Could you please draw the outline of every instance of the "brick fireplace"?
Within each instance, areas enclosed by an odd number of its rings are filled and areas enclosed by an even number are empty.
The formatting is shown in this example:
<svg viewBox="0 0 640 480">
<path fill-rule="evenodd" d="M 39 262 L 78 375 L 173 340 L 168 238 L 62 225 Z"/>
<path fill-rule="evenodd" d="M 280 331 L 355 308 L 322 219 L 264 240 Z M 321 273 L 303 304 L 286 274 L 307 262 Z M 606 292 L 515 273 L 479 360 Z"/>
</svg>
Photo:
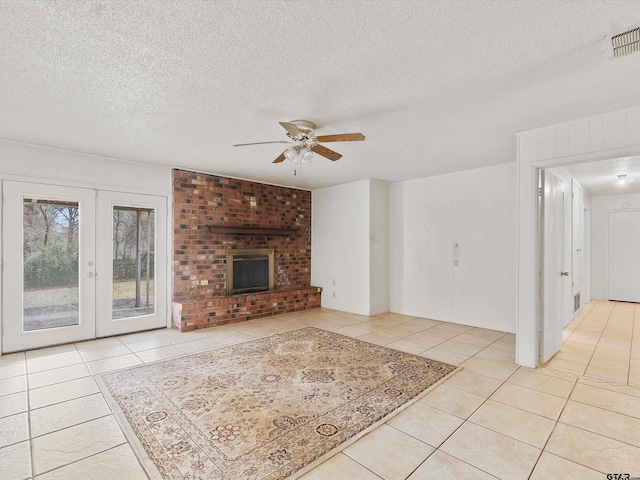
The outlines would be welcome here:
<svg viewBox="0 0 640 480">
<path fill-rule="evenodd" d="M 182 331 L 186 331 L 237 322 L 283 313 L 320 307 L 321 289 L 310 285 L 311 253 L 311 192 L 175 169 L 173 173 L 173 245 L 174 249 L 172 317 L 174 326 Z M 230 249 L 245 251 L 254 250 L 273 250 L 273 288 L 269 290 L 231 295 L 227 294 L 227 257 Z"/>
</svg>

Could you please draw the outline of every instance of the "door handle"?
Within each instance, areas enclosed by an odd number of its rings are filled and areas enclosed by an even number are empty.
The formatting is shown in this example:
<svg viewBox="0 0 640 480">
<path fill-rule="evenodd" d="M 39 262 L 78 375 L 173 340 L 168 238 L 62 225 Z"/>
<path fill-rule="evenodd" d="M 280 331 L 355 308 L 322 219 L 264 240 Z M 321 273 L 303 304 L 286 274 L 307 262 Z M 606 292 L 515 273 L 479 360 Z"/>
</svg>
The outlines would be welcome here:
<svg viewBox="0 0 640 480">
<path fill-rule="evenodd" d="M 566 277 L 569 275 L 569 272 L 561 271 L 561 276 Z"/>
</svg>

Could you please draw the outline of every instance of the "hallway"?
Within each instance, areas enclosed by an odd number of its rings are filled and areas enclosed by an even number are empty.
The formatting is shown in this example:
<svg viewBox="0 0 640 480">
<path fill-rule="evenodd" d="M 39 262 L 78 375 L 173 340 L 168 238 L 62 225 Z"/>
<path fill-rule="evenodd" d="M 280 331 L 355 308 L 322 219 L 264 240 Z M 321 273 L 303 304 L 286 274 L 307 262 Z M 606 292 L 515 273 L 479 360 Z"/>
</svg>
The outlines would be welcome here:
<svg viewBox="0 0 640 480">
<path fill-rule="evenodd" d="M 547 363 L 546 368 L 567 372 L 572 374 L 631 386 L 640 387 L 640 304 L 599 300 L 594 300 L 585 306 L 583 310 L 563 331 L 563 348 Z"/>
</svg>

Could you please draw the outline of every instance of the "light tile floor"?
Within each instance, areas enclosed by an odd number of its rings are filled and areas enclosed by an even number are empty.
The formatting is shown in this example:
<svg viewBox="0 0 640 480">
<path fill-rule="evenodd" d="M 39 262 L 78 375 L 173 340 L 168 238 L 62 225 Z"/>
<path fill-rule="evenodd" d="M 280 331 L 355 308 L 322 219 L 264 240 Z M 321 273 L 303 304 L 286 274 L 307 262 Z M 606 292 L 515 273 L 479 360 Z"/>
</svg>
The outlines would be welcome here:
<svg viewBox="0 0 640 480">
<path fill-rule="evenodd" d="M 632 386 L 637 370 L 631 339 L 638 340 L 619 317 L 630 306 L 595 302 L 567 330 L 567 355 L 585 348 L 577 345 L 588 336 L 592 352 L 580 376 L 559 370 L 559 365 L 534 370 L 514 365 L 515 337 L 511 334 L 395 314 L 385 314 L 370 318 L 336 311 L 319 309 L 182 334 L 166 329 L 0 356 L 0 479 L 147 479 L 146 475 L 122 433 L 93 379 L 93 374 L 226 345 L 311 325 L 464 367 L 461 372 L 453 376 L 411 406 L 304 476 L 304 480 L 327 479 L 502 479 L 606 478 L 603 474 L 624 472 L 640 477 L 640 389 Z M 581 376 L 592 366 L 616 370 L 592 360 L 616 348 L 623 332 L 628 336 L 629 356 L 611 357 L 614 361 L 628 359 L 627 381 L 615 383 L 613 377 Z"/>
<path fill-rule="evenodd" d="M 547 364 L 548 368 L 572 373 L 576 375 L 640 387 L 640 304 L 606 301 L 591 301 L 565 329 L 563 347 Z"/>
</svg>

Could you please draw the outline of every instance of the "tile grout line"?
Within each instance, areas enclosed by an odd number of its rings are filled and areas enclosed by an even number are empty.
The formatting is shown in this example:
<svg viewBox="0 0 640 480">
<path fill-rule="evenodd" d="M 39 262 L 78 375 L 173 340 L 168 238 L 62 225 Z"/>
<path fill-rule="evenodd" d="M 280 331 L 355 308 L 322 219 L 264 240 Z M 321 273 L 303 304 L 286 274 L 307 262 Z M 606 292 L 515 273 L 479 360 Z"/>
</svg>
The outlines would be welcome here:
<svg viewBox="0 0 640 480">
<path fill-rule="evenodd" d="M 125 443 L 117 445 L 101 452 L 100 452 L 84 458 L 90 458 L 90 457 L 105 453 L 118 448 L 122 446 L 123 445 L 127 445 L 133 452 L 133 449 L 130 444 L 128 440 L 125 435 Z M 149 479 L 149 477 L 146 470 L 142 465 L 139 460 L 137 455 L 136 455 L 134 451 L 134 457 L 137 463 L 140 467 L 141 469 L 144 473 L 147 479 Z M 71 465 L 72 464 L 68 464 L 64 466 Z M 64 467 L 60 467 L 58 468 L 62 468 Z"/>
<path fill-rule="evenodd" d="M 125 442 L 113 446 L 103 451 L 94 453 L 65 464 L 43 472 L 41 472 L 37 475 L 38 477 L 67 467 L 87 459 L 115 449 L 123 445 L 130 445 L 125 436 Z M 32 478 L 36 477 L 35 473 Z M 99 418 L 104 418 L 103 416 Z"/>
<path fill-rule="evenodd" d="M 32 436 L 31 419 L 31 412 L 38 409 L 31 409 L 31 398 L 30 392 L 31 392 L 29 375 L 31 374 L 29 371 L 29 360 L 25 352 L 25 378 L 27 390 L 26 389 L 27 399 L 27 422 L 29 446 L 30 462 L 30 477 L 35 477 L 35 466 L 34 447 L 33 443 L 34 437 Z M 78 350 L 74 342 L 73 347 L 76 351 L 67 352 L 60 355 L 68 353 L 77 353 L 84 363 L 82 356 Z M 41 371 L 33 372 L 34 374 L 48 371 L 47 370 L 43 370 Z M 44 357 L 37 357 L 34 359 L 42 358 Z"/>
<path fill-rule="evenodd" d="M 486 471 L 475 465 L 473 465 L 462 459 L 456 456 L 443 451 L 440 449 L 444 443 L 448 440 L 464 425 L 468 422 L 499 434 L 504 435 L 510 438 L 514 438 L 507 435 L 501 433 L 489 428 L 479 425 L 474 422 L 470 420 L 470 417 L 483 406 L 498 389 L 507 382 L 508 379 L 516 373 L 519 369 L 518 367 L 508 378 L 504 380 L 502 384 L 497 388 L 476 407 L 467 417 L 462 419 L 462 423 L 451 432 L 435 449 L 429 456 L 425 461 L 427 461 L 430 456 L 437 451 L 450 456 L 472 467 L 490 475 L 494 477 L 494 475 Z M 445 413 L 461 418 L 448 412 L 442 410 L 432 406 L 434 408 Z M 423 462 L 411 472 L 412 474 L 425 462 Z M 455 387 L 449 387 L 452 388 L 457 388 Z"/>
<path fill-rule="evenodd" d="M 601 339 L 612 315 L 615 308 L 615 303 L 614 306 L 609 313 L 606 321 L 598 337 L 598 340 L 595 345 L 587 363 L 584 372 L 579 376 L 585 377 L 588 369 L 594 356 Z M 588 315 L 592 313 L 593 309 L 592 309 L 583 321 L 588 317 Z M 583 323 L 581 321 L 580 325 Z M 578 326 L 576 330 L 580 327 Z"/>
<path fill-rule="evenodd" d="M 613 440 L 619 443 L 636 448 L 635 446 L 617 439 L 588 430 L 584 428 L 558 421 L 557 423 L 561 423 L 564 425 L 589 434 L 601 436 L 610 440 Z M 592 467 L 579 463 L 575 460 L 565 457 L 557 453 L 547 452 L 551 455 L 556 456 L 565 460 L 576 464 L 593 471 L 604 475 L 606 472 L 601 472 Z"/>
<path fill-rule="evenodd" d="M 27 357 L 25 352 L 25 380 L 26 390 L 27 412 L 27 421 L 29 449 L 30 463 L 30 477 L 34 478 L 35 476 L 34 451 L 32 434 L 31 423 L 31 407 L 29 379 L 29 370 Z"/>
<path fill-rule="evenodd" d="M 564 404 L 561 409 L 556 420 L 555 419 L 553 427 L 551 430 L 544 444 L 540 450 L 540 453 L 528 477 L 529 480 L 534 472 L 536 467 L 539 462 L 542 455 L 546 450 L 548 444 L 558 424 L 562 415 L 575 388 L 578 382 L 578 378 L 576 377 L 572 388 L 565 400 Z M 571 461 L 573 460 L 565 459 Z M 572 463 L 577 463 L 576 461 Z"/>
<path fill-rule="evenodd" d="M 627 381 L 626 383 L 629 387 L 631 379 L 631 365 L 633 349 L 635 329 L 636 317 L 637 305 L 634 305 L 634 310 L 631 321 L 631 328 L 629 352 L 629 360 L 627 372 Z"/>
<path fill-rule="evenodd" d="M 410 477 L 426 462 L 437 452 L 450 456 L 474 468 L 494 477 L 491 473 L 487 472 L 479 467 L 471 464 L 466 461 L 446 452 L 440 450 L 440 447 L 456 432 L 469 420 L 467 419 L 463 419 L 462 423 L 451 432 L 437 447 L 432 447 L 435 449 L 427 457 L 427 458 L 418 465 L 405 478 L 405 480 Z M 412 435 L 397 428 L 392 425 L 387 425 L 398 431 L 408 435 L 417 440 L 421 441 L 427 445 L 431 447 L 431 445 L 417 438 Z M 480 408 L 481 404 L 476 409 Z"/>
<path fill-rule="evenodd" d="M 345 452 L 346 448 L 323 462 L 319 464 L 313 469 L 306 473 L 311 473 L 314 469 L 319 467 L 331 459 L 341 454 L 342 454 L 350 460 L 354 462 L 366 470 L 372 473 L 373 475 L 381 480 L 385 480 L 368 467 L 357 460 L 350 456 L 346 453 Z"/>
<path fill-rule="evenodd" d="M 613 301 L 614 305 L 609 316 L 608 315 L 607 321 L 604 326 L 602 332 L 594 349 L 593 355 L 590 358 L 589 362 L 587 366 L 587 371 L 590 365 L 591 367 L 591 362 L 601 340 L 605 337 L 605 333 L 612 317 L 616 307 L 620 305 L 620 302 Z M 585 373 L 584 377 L 589 378 L 603 378 L 598 376 L 591 377 L 587 377 L 585 369 Z M 628 386 L 628 371 L 627 374 L 627 382 L 624 383 Z M 632 328 L 633 326 L 633 320 L 632 322 Z M 594 367 L 598 367 L 595 364 Z M 618 371 L 615 368 L 614 371 Z M 598 368 L 603 368 L 602 366 Z M 632 341 L 630 342 L 632 345 Z M 630 363 L 630 356 L 629 361 Z M 632 340 L 632 336 L 631 339 Z"/>
<path fill-rule="evenodd" d="M 43 434 L 35 436 L 31 439 L 36 439 L 44 437 L 48 435 L 60 432 L 80 425 L 84 425 L 93 421 L 108 417 L 113 415 L 113 411 L 112 413 L 111 408 L 108 414 L 101 415 L 97 417 L 82 421 L 66 427 L 59 428 Z M 78 397 L 81 398 L 86 398 L 84 397 Z"/>
</svg>

